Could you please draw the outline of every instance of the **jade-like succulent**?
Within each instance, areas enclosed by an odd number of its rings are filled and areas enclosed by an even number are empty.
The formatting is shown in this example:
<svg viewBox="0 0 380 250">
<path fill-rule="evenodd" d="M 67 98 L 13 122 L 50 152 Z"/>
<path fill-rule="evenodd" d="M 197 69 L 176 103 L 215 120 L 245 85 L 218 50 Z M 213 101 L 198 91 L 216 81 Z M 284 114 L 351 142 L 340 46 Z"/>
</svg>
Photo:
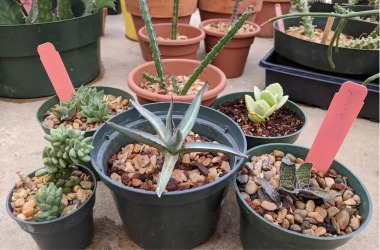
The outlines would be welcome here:
<svg viewBox="0 0 380 250">
<path fill-rule="evenodd" d="M 35 199 L 36 204 L 40 209 L 40 211 L 34 215 L 34 219 L 39 222 L 43 221 L 47 221 L 55 219 L 59 217 L 64 207 L 63 203 L 61 202 L 62 194 L 62 187 L 58 188 L 51 182 L 48 187 L 45 185 L 41 186 L 38 192 L 36 192 Z"/>
<path fill-rule="evenodd" d="M 228 146 L 220 144 L 207 142 L 193 142 L 183 143 L 186 137 L 193 127 L 195 123 L 200 107 L 201 98 L 206 89 L 206 85 L 205 84 L 197 94 L 193 101 L 189 106 L 183 117 L 177 127 L 175 127 L 172 116 L 173 114 L 173 101 L 171 104 L 166 117 L 166 126 L 164 123 L 159 117 L 136 102 L 131 100 L 133 107 L 152 125 L 156 132 L 157 136 L 144 131 L 129 127 L 125 127 L 111 122 L 106 122 L 107 125 L 127 136 L 139 142 L 141 142 L 156 148 L 164 155 L 165 160 L 162 167 L 157 189 L 155 190 L 159 198 L 163 193 L 174 169 L 175 165 L 181 154 L 192 152 L 219 152 L 237 155 L 243 157 L 247 157 L 246 155 Z"/>
<path fill-rule="evenodd" d="M 283 94 L 283 89 L 279 83 L 274 83 L 267 86 L 265 90 L 261 91 L 255 86 L 254 89 L 254 95 L 255 101 L 250 95 L 245 95 L 245 102 L 248 112 L 248 117 L 251 121 L 255 123 L 259 123 L 263 122 L 267 118 L 275 111 L 281 108 L 287 101 L 289 96 Z"/>
<path fill-rule="evenodd" d="M 205 57 L 189 78 L 183 89 L 179 90 L 176 83 L 176 77 L 174 76 L 171 77 L 173 88 L 178 90 L 178 94 L 185 96 L 192 84 L 196 81 L 199 76 L 207 66 L 222 49 L 228 42 L 238 31 L 251 14 L 255 12 L 253 6 L 249 6 L 239 19 L 227 33 L 219 41 L 211 50 Z M 158 48 L 157 40 L 149 13 L 148 7 L 146 1 L 148 0 L 139 0 L 143 18 L 149 40 L 151 46 L 153 59 L 156 70 L 157 75 L 152 75 L 148 73 L 144 72 L 143 75 L 144 78 L 153 83 L 158 83 L 161 89 L 166 89 L 166 82 L 168 78 L 165 73 L 162 65 L 162 61 L 160 56 L 160 52 Z"/>
<path fill-rule="evenodd" d="M 35 174 L 36 177 L 48 174 L 46 178 L 46 182 L 54 182 L 59 187 L 70 187 L 76 183 L 66 183 L 66 181 L 70 176 L 73 170 L 69 166 L 73 164 L 77 164 L 81 162 L 89 162 L 90 160 L 89 154 L 93 147 L 90 143 L 92 142 L 92 137 L 84 137 L 84 131 L 76 130 L 70 127 L 65 127 L 64 125 L 60 125 L 57 129 L 50 129 L 50 134 L 45 134 L 44 138 L 51 143 L 51 147 L 45 147 L 42 155 L 45 168 L 38 170 Z"/>
</svg>

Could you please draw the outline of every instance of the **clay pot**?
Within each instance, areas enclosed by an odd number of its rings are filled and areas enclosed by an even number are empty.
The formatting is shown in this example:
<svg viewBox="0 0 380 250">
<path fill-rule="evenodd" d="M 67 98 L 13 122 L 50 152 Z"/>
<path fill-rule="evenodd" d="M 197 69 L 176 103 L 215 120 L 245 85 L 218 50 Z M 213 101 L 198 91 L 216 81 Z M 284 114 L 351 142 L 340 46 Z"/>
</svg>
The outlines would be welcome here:
<svg viewBox="0 0 380 250">
<path fill-rule="evenodd" d="M 180 102 L 190 102 L 194 99 L 195 95 L 175 96 L 164 95 L 150 92 L 140 87 L 140 83 L 147 81 L 142 77 L 142 73 L 145 72 L 156 75 L 156 71 L 153 60 L 149 62 L 145 63 L 138 66 L 131 71 L 128 76 L 128 85 L 131 91 L 135 93 L 138 101 L 140 104 L 144 104 L 156 102 L 168 102 L 172 100 Z M 212 89 L 205 92 L 202 98 L 202 105 L 209 106 L 215 101 L 217 97 L 226 87 L 226 75 L 219 69 L 212 65 L 208 65 L 198 78 L 206 82 Z M 200 63 L 199 61 L 187 59 L 163 59 L 163 68 L 167 75 L 183 75 L 190 76 L 194 70 Z"/>
<path fill-rule="evenodd" d="M 263 0 L 262 8 L 261 10 L 256 16 L 255 22 L 259 24 L 259 25 L 267 21 L 267 20 L 276 16 L 275 11 L 275 4 L 278 3 L 281 5 L 282 14 L 288 14 L 291 6 L 291 1 L 289 0 Z M 265 38 L 272 38 L 274 35 L 274 30 L 273 23 L 268 23 L 262 26 L 261 25 L 261 30 L 257 35 L 258 37 Z"/>
<path fill-rule="evenodd" d="M 161 0 L 159 1 L 156 0 L 152 1 L 147 1 L 147 3 L 152 21 L 154 24 L 159 23 L 171 23 L 172 19 L 173 5 L 173 0 Z M 190 24 L 191 15 L 196 11 L 197 5 L 197 0 L 187 0 L 185 1 L 180 1 L 179 8 L 179 15 L 178 22 L 183 23 Z M 127 12 L 131 13 L 136 32 L 144 25 L 140 8 L 139 1 L 137 0 L 124 0 L 125 2 Z"/>
<path fill-rule="evenodd" d="M 218 18 L 228 19 L 231 17 L 232 11 L 234 5 L 234 1 L 230 0 L 198 0 L 198 7 L 200 15 L 201 21 Z M 243 13 L 249 5 L 253 5 L 256 13 L 260 12 L 262 8 L 262 4 L 263 0 L 241 0 L 239 7 L 239 13 Z M 248 20 L 254 23 L 256 14 L 252 14 Z"/>
<path fill-rule="evenodd" d="M 197 27 L 187 24 L 178 24 L 178 34 L 183 35 L 188 37 L 188 39 L 182 40 L 174 40 L 168 39 L 171 34 L 171 23 L 162 23 L 160 24 L 155 24 L 154 26 L 155 32 L 157 37 L 160 37 L 164 39 L 157 39 L 158 46 L 161 54 L 161 59 L 172 58 L 178 58 L 195 59 L 198 50 L 201 42 L 204 38 L 205 34 L 203 30 Z M 147 61 L 153 60 L 152 51 L 147 33 L 146 27 L 142 27 L 138 32 L 138 38 L 143 58 Z"/>
<path fill-rule="evenodd" d="M 260 26 L 250 21 L 245 21 L 255 27 L 255 31 L 242 34 L 235 34 L 233 37 L 210 63 L 222 70 L 225 74 L 227 78 L 232 78 L 241 76 L 243 74 L 245 66 L 251 45 L 254 41 L 255 36 L 260 32 Z M 209 19 L 211 20 L 206 20 L 200 23 L 200 28 L 204 30 L 206 34 L 205 41 L 204 39 L 206 54 L 210 51 L 225 34 L 226 33 L 209 30 L 206 26 L 212 23 L 223 22 L 229 22 L 229 19 Z"/>
</svg>

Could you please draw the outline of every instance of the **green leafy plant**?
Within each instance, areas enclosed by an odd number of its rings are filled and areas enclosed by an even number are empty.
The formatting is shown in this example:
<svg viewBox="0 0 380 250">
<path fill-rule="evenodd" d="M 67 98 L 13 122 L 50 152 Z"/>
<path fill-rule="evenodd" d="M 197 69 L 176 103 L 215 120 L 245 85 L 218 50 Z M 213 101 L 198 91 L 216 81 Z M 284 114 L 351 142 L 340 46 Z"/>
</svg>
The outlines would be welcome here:
<svg viewBox="0 0 380 250">
<path fill-rule="evenodd" d="M 20 24 L 27 23 L 25 24 L 41 23 L 57 21 L 69 19 L 74 18 L 73 14 L 71 10 L 71 0 L 57 0 L 57 7 L 53 9 L 52 6 L 52 0 L 33 0 L 31 8 L 29 14 L 25 15 L 22 9 L 23 8 L 19 1 L 13 0 L 2 0 L 0 3 L 0 25 L 9 25 Z M 83 13 L 83 16 L 98 12 L 104 8 L 115 8 L 114 0 L 82 0 L 85 9 Z"/>
<path fill-rule="evenodd" d="M 216 143 L 202 142 L 190 142 L 184 143 L 186 137 L 193 127 L 195 123 L 200 108 L 202 95 L 205 91 L 207 86 L 205 84 L 197 94 L 193 101 L 189 106 L 183 117 L 177 127 L 175 127 L 173 119 L 173 103 L 172 101 L 168 111 L 165 124 L 162 120 L 153 113 L 146 109 L 138 103 L 131 100 L 133 106 L 153 127 L 157 134 L 157 136 L 147 132 L 128 127 L 121 126 L 111 122 L 106 122 L 107 125 L 127 136 L 139 142 L 141 142 L 156 148 L 163 154 L 165 159 L 162 167 L 156 192 L 159 198 L 164 191 L 174 169 L 176 163 L 181 155 L 190 152 L 220 152 L 245 157 L 246 155 L 228 146 Z"/>
<path fill-rule="evenodd" d="M 144 78 L 153 83 L 158 83 L 160 88 L 164 90 L 166 89 L 167 83 L 171 81 L 174 90 L 178 90 L 176 94 L 186 95 L 188 91 L 192 84 L 196 81 L 199 76 L 207 66 L 214 58 L 218 53 L 238 31 L 242 26 L 247 19 L 254 11 L 253 6 L 248 7 L 247 9 L 239 19 L 234 25 L 226 34 L 211 50 L 205 57 L 189 78 L 182 90 L 178 88 L 175 75 L 169 78 L 166 74 L 163 68 L 162 61 L 158 47 L 156 35 L 154 31 L 151 19 L 147 5 L 146 0 L 139 0 L 142 13 L 142 15 L 149 39 L 151 45 L 154 64 L 155 66 L 157 75 L 147 74 L 149 73 L 144 72 L 143 75 Z"/>
<path fill-rule="evenodd" d="M 263 122 L 267 118 L 275 111 L 281 108 L 288 100 L 288 95 L 284 96 L 282 86 L 278 83 L 274 83 L 267 86 L 265 90 L 261 91 L 255 86 L 254 89 L 254 96 L 255 100 L 250 96 L 245 94 L 245 102 L 248 112 L 248 117 L 251 121 L 255 123 L 259 123 Z"/>
</svg>

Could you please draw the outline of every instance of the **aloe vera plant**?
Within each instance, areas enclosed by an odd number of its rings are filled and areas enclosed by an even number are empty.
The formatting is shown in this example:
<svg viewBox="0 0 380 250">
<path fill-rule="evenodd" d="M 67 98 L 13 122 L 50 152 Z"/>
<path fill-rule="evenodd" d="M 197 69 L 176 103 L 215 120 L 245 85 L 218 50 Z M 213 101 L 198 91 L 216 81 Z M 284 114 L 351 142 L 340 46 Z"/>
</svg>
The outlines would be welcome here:
<svg viewBox="0 0 380 250">
<path fill-rule="evenodd" d="M 26 24 L 41 23 L 64 20 L 74 18 L 73 14 L 71 10 L 71 0 L 57 0 L 57 6 L 54 10 L 52 7 L 52 0 L 32 0 L 32 5 L 30 11 L 27 15 L 24 15 L 21 4 L 15 0 L 2 0 L 0 3 L 0 25 L 10 25 L 28 23 Z M 114 0 L 82 0 L 85 9 L 83 15 L 83 16 L 98 12 L 104 8 L 115 8 Z"/>
<path fill-rule="evenodd" d="M 157 75 L 153 75 L 146 72 L 143 73 L 143 77 L 149 81 L 153 83 L 158 83 L 160 88 L 161 89 L 165 90 L 169 80 L 173 86 L 173 88 L 178 90 L 176 94 L 182 95 L 186 95 L 189 89 L 203 71 L 211 62 L 218 53 L 238 31 L 251 14 L 255 12 L 253 6 L 249 6 L 239 19 L 235 23 L 229 31 L 219 41 L 204 58 L 198 67 L 197 67 L 189 78 L 182 90 L 179 89 L 177 85 L 175 76 L 168 78 L 163 68 L 162 60 L 160 56 L 160 52 L 158 47 L 156 35 L 154 31 L 146 0 L 139 0 L 143 18 L 152 50 L 153 59 L 156 70 Z"/>
<path fill-rule="evenodd" d="M 267 118 L 275 111 L 281 108 L 287 101 L 290 96 L 284 95 L 283 90 L 279 83 L 274 83 L 267 86 L 265 90 L 261 91 L 255 86 L 254 89 L 254 95 L 255 101 L 250 95 L 245 95 L 245 101 L 248 112 L 248 117 L 251 121 L 255 123 L 259 123 L 263 122 Z"/>
<path fill-rule="evenodd" d="M 173 117 L 173 103 L 172 101 L 167 114 L 165 123 L 157 116 L 136 102 L 132 101 L 131 102 L 133 106 L 153 127 L 157 134 L 157 136 L 147 132 L 128 127 L 126 127 L 110 122 L 106 122 L 107 125 L 128 137 L 156 148 L 163 154 L 165 159 L 162 167 L 156 192 L 159 198 L 164 191 L 174 169 L 176 163 L 182 154 L 190 152 L 218 152 L 236 155 L 242 157 L 248 157 L 243 153 L 238 151 L 228 146 L 216 143 L 204 142 L 190 142 L 184 143 L 185 138 L 194 126 L 200 107 L 202 95 L 205 91 L 207 86 L 205 84 L 197 94 L 193 101 L 189 106 L 183 117 L 177 127 L 174 124 Z"/>
</svg>

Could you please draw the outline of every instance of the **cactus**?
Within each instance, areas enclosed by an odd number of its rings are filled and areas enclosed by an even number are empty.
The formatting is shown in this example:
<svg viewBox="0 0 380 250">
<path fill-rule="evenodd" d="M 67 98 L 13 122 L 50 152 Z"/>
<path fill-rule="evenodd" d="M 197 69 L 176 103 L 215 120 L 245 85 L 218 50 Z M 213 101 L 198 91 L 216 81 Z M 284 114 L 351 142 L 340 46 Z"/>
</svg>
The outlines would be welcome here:
<svg viewBox="0 0 380 250">
<path fill-rule="evenodd" d="M 179 0 L 173 0 L 173 10 L 172 25 L 171 38 L 172 40 L 176 40 L 177 38 L 178 28 L 178 24 L 179 6 Z"/>
<path fill-rule="evenodd" d="M 70 127 L 65 127 L 64 125 L 60 125 L 57 129 L 51 129 L 50 134 L 46 134 L 44 138 L 51 143 L 51 147 L 45 147 L 42 156 L 45 168 L 41 169 L 36 172 L 35 176 L 42 176 L 47 174 L 46 180 L 49 182 L 53 181 L 58 182 L 57 186 L 63 186 L 66 179 L 70 177 L 72 169 L 68 167 L 72 164 L 77 164 L 81 162 L 90 162 L 89 152 L 93 150 L 93 146 L 91 145 L 92 137 L 84 137 L 84 131 L 76 130 Z"/>
<path fill-rule="evenodd" d="M 156 70 L 157 76 L 152 75 L 146 72 L 143 73 L 143 77 L 149 81 L 153 83 L 158 83 L 161 89 L 166 89 L 167 76 L 166 76 L 162 65 L 162 61 L 160 56 L 160 52 L 158 48 L 156 37 L 152 24 L 146 0 L 139 0 L 142 13 L 142 17 L 144 21 L 145 26 L 147 30 L 147 34 L 151 45 L 154 63 Z M 186 95 L 188 91 L 191 86 L 207 66 L 214 58 L 218 53 L 238 31 L 251 14 L 255 12 L 253 6 L 249 6 L 247 9 L 235 24 L 216 45 L 212 49 L 205 57 L 189 78 L 183 89 L 179 91 L 178 87 L 174 87 L 174 89 L 178 89 L 178 93 L 181 95 Z M 175 81 L 171 83 L 175 86 Z M 171 77 L 172 80 L 176 77 Z"/>
<path fill-rule="evenodd" d="M 157 189 L 155 190 L 159 198 L 165 189 L 175 165 L 182 153 L 193 152 L 200 152 L 204 151 L 209 152 L 217 152 L 228 153 L 243 157 L 247 157 L 246 155 L 225 145 L 207 142 L 201 142 L 183 143 L 186 137 L 194 125 L 200 108 L 201 98 L 207 87 L 205 84 L 200 91 L 199 91 L 176 128 L 172 119 L 173 107 L 173 101 L 171 104 L 166 117 L 166 126 L 162 120 L 153 113 L 146 109 L 138 103 L 131 100 L 131 102 L 134 107 L 153 127 L 157 133 L 158 137 L 152 134 L 143 131 L 128 127 L 126 127 L 110 122 L 106 122 L 107 125 L 118 131 L 122 134 L 127 136 L 139 142 L 141 142 L 156 148 L 164 155 L 165 160 L 162 167 Z"/>
<path fill-rule="evenodd" d="M 233 10 L 232 8 L 232 13 L 230 21 L 231 25 L 233 26 L 236 22 L 238 18 L 239 8 L 240 2 L 243 0 L 235 0 L 234 3 Z"/>
<path fill-rule="evenodd" d="M 273 83 L 266 87 L 265 91 L 260 91 L 255 85 L 254 90 L 254 95 L 255 101 L 250 95 L 245 95 L 245 101 L 248 112 L 248 117 L 251 121 L 255 123 L 259 123 L 263 122 L 267 118 L 275 111 L 281 108 L 288 100 L 288 95 L 284 96 L 282 86 L 278 83 Z"/>
<path fill-rule="evenodd" d="M 59 217 L 64 207 L 63 203 L 61 202 L 62 196 L 62 188 L 58 188 L 51 182 L 48 187 L 45 185 L 41 186 L 38 192 L 36 192 L 35 200 L 37 205 L 40 209 L 40 211 L 34 215 L 34 219 L 38 222 L 47 221 L 55 219 Z"/>
<path fill-rule="evenodd" d="M 312 37 L 314 36 L 314 31 L 313 18 L 309 16 L 305 16 L 301 18 L 301 24 L 303 25 L 305 33 L 306 36 L 311 38 Z M 292 5 L 296 7 L 297 11 L 301 13 L 309 13 L 309 8 L 307 0 L 291 0 Z"/>
</svg>

